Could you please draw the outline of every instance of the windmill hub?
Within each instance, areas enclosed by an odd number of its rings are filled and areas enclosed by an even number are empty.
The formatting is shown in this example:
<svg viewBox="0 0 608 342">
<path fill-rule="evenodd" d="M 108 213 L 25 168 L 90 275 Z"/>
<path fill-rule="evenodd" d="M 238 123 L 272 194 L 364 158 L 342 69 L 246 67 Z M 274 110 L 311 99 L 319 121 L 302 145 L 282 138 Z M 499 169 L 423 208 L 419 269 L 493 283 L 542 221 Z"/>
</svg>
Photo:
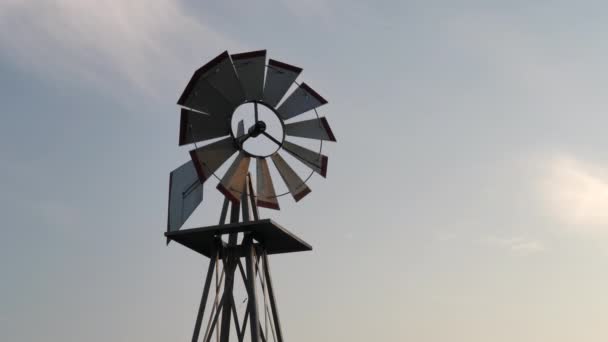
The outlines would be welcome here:
<svg viewBox="0 0 608 342">
<path fill-rule="evenodd" d="M 249 127 L 249 132 L 248 132 L 251 137 L 257 137 L 261 134 L 266 131 L 266 125 L 264 121 L 257 121 L 250 129 Z"/>
<path fill-rule="evenodd" d="M 240 149 L 250 156 L 257 157 L 266 157 L 271 155 L 281 148 L 284 140 L 284 123 L 274 110 L 264 103 L 260 101 L 258 102 L 247 102 L 237 107 L 232 116 L 231 121 L 231 125 L 232 129 L 231 133 Z"/>
</svg>

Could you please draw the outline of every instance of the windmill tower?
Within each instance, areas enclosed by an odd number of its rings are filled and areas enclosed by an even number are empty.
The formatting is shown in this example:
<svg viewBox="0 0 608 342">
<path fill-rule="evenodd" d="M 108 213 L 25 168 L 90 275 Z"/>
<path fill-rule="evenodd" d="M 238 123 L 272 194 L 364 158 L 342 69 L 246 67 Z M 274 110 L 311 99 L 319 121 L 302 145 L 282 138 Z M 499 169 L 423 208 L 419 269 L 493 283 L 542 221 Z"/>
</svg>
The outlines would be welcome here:
<svg viewBox="0 0 608 342">
<path fill-rule="evenodd" d="M 170 173 L 167 243 L 175 241 L 210 259 L 193 334 L 192 341 L 210 341 L 229 342 L 232 334 L 233 340 L 259 342 L 284 341 L 268 260 L 270 255 L 312 250 L 311 246 L 273 221 L 260 218 L 258 207 L 279 210 L 279 197 L 290 194 L 296 202 L 311 192 L 306 182 L 315 172 L 326 177 L 328 159 L 322 152 L 323 141 L 336 141 L 326 119 L 319 116 L 316 109 L 328 102 L 305 83 L 300 84 L 295 81 L 303 69 L 271 59 L 266 61 L 266 50 L 231 55 L 227 52 L 222 53 L 195 72 L 178 102 L 181 107 L 179 145 L 193 144 L 195 148 L 189 152 L 192 159 Z M 218 180 L 217 189 L 225 196 L 218 225 L 197 228 L 181 229 L 184 223 L 203 200 L 203 186 L 211 177 Z M 318 142 L 318 150 L 312 150 L 286 138 L 294 138 Z M 303 177 L 286 161 L 287 156 L 309 171 L 308 177 Z M 278 173 L 286 190 L 276 194 L 272 173 Z M 235 300 L 235 288 L 240 285 L 245 290 L 246 300 Z M 313 117 L 304 121 L 297 118 L 313 113 Z M 223 164 L 230 165 L 222 172 Z M 286 97 L 291 87 L 295 89 Z"/>
</svg>

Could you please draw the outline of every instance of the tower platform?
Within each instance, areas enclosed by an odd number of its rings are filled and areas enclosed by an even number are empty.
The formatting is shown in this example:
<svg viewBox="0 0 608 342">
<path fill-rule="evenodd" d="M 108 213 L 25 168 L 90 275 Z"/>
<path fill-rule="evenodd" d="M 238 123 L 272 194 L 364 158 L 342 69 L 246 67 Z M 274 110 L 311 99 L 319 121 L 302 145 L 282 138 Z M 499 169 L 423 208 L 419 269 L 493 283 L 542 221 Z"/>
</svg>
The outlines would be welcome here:
<svg viewBox="0 0 608 342">
<path fill-rule="evenodd" d="M 308 251 L 312 250 L 312 246 L 270 219 L 252 221 L 227 224 L 187 229 L 164 233 L 167 238 L 210 258 L 216 255 L 218 236 L 236 233 L 248 233 L 252 236 L 254 240 L 263 245 L 265 250 L 268 255 L 275 254 Z"/>
</svg>

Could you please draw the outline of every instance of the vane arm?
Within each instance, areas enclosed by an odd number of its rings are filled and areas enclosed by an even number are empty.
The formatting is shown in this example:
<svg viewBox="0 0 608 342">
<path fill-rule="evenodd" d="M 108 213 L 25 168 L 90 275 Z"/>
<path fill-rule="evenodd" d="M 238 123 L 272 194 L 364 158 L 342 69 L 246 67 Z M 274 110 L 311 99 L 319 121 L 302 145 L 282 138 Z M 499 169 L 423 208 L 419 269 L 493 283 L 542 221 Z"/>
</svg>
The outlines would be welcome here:
<svg viewBox="0 0 608 342">
<path fill-rule="evenodd" d="M 240 136 L 235 139 L 238 145 L 241 146 L 251 137 L 251 134 L 249 133 L 247 133 Z"/>
<path fill-rule="evenodd" d="M 258 103 L 256 102 L 254 102 L 254 109 L 255 119 L 255 123 L 257 124 L 259 120 L 258 111 Z"/>
<path fill-rule="evenodd" d="M 262 134 L 272 141 L 280 147 L 282 146 L 281 142 L 276 139 L 272 136 L 266 132 L 262 132 Z"/>
</svg>

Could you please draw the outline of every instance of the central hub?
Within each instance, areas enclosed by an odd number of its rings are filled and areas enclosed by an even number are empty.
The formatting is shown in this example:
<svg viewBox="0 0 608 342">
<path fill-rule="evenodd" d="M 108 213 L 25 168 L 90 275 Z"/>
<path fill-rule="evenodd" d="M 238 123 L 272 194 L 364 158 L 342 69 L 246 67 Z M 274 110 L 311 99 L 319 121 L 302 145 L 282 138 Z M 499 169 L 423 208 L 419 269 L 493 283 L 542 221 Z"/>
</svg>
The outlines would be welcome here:
<svg viewBox="0 0 608 342">
<path fill-rule="evenodd" d="M 259 121 L 249 128 L 248 134 L 252 137 L 258 137 L 258 136 L 266 131 L 266 125 L 264 121 Z"/>
<path fill-rule="evenodd" d="M 232 116 L 231 121 L 232 136 L 236 139 L 241 137 L 243 143 L 239 145 L 241 150 L 254 157 L 266 157 L 272 155 L 279 149 L 282 144 L 284 139 L 283 122 L 276 113 L 274 109 L 261 102 L 248 102 L 237 107 Z M 244 132 L 239 132 L 239 122 L 243 122 Z"/>
</svg>

